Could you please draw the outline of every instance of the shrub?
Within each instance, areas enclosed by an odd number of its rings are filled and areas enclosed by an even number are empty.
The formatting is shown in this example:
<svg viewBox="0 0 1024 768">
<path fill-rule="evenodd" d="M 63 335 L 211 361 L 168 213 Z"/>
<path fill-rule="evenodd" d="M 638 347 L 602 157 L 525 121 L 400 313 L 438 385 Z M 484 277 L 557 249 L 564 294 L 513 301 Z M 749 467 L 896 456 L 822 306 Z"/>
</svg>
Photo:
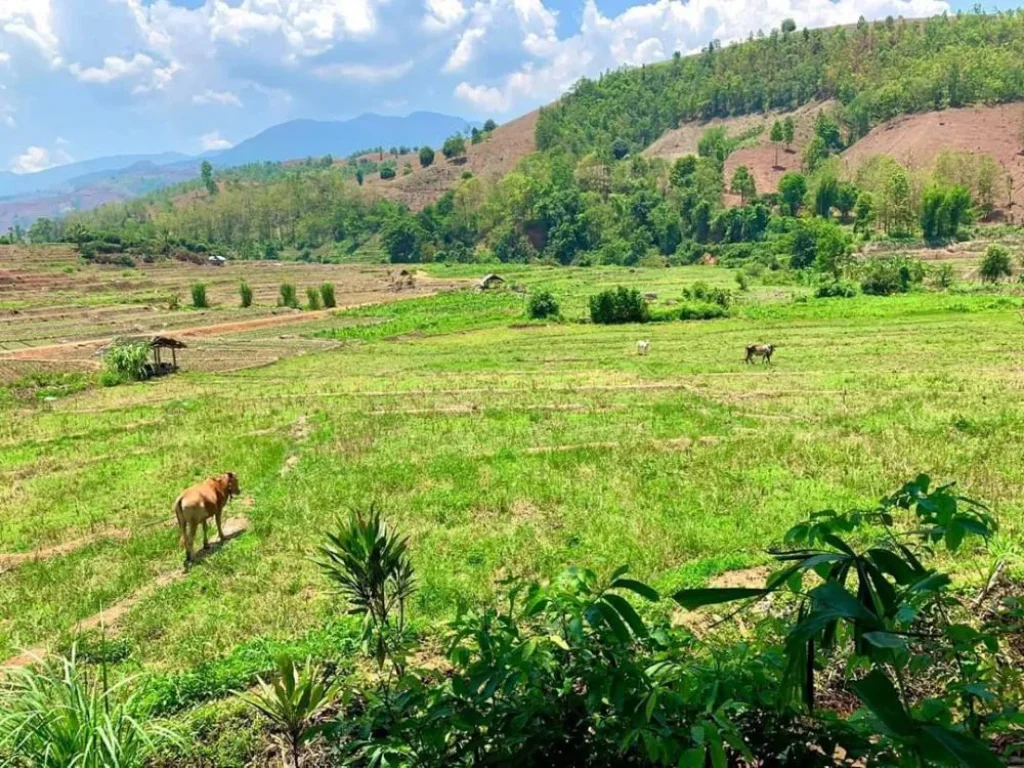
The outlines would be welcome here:
<svg viewBox="0 0 1024 768">
<path fill-rule="evenodd" d="M 380 169 L 380 178 L 384 180 L 392 179 L 396 177 L 396 173 L 395 168 L 389 166 L 385 166 Z"/>
<path fill-rule="evenodd" d="M 253 297 L 253 291 L 244 279 L 240 284 L 239 288 L 240 300 L 240 304 L 242 308 L 247 308 L 252 305 Z"/>
<path fill-rule="evenodd" d="M 289 283 L 284 283 L 280 285 L 279 294 L 278 306 L 289 307 L 294 309 L 299 307 L 296 290 L 294 285 Z"/>
<path fill-rule="evenodd" d="M 702 281 L 698 281 L 691 286 L 682 290 L 682 294 L 684 299 L 694 302 L 712 303 L 728 310 L 732 300 L 732 295 L 730 291 L 722 288 L 712 288 Z"/>
<path fill-rule="evenodd" d="M 320 294 L 324 308 L 332 308 L 336 307 L 335 288 L 333 283 L 323 283 L 320 287 Z"/>
<path fill-rule="evenodd" d="M 420 147 L 419 154 L 419 160 L 422 168 L 426 168 L 433 164 L 435 157 L 435 151 L 429 146 Z"/>
<path fill-rule="evenodd" d="M 110 766 L 141 768 L 165 746 L 179 742 L 178 738 L 152 717 L 143 678 L 127 679 L 109 686 L 105 672 L 92 673 L 77 660 L 73 649 L 71 655 L 40 669 L 30 668 L 11 670 L 0 693 L 0 763 L 55 768 L 59 766 L 77 766 L 81 768 L 103 768 Z M 5 754 L 13 757 L 12 764 L 2 760 Z"/>
<path fill-rule="evenodd" d="M 706 320 L 725 317 L 729 317 L 729 310 L 720 304 L 701 301 L 687 301 L 682 304 L 678 314 L 680 320 L 684 321 L 693 320 Z"/>
<path fill-rule="evenodd" d="M 560 308 L 558 303 L 551 291 L 543 290 L 531 292 L 527 304 L 527 313 L 530 318 L 538 319 L 542 319 L 550 317 L 557 317 L 560 313 Z"/>
<path fill-rule="evenodd" d="M 922 283 L 924 276 L 924 268 L 922 262 L 901 256 L 893 257 L 876 257 L 869 260 L 864 267 L 861 288 L 865 294 L 874 295 L 888 295 L 908 292 L 913 285 Z"/>
<path fill-rule="evenodd" d="M 997 244 L 990 244 L 986 250 L 979 268 L 979 273 L 983 282 L 997 282 L 1004 277 L 1012 276 L 1012 265 L 1010 251 L 1004 246 Z"/>
<path fill-rule="evenodd" d="M 150 352 L 150 346 L 143 342 L 133 342 L 129 343 L 116 343 L 104 354 L 104 371 L 100 382 L 105 386 L 111 386 L 129 381 L 139 381 L 146 378 L 146 367 Z"/>
<path fill-rule="evenodd" d="M 931 275 L 931 282 L 934 287 L 938 289 L 945 290 L 953 286 L 956 280 L 956 274 L 954 268 L 949 264 L 940 264 L 934 270 Z"/>
<path fill-rule="evenodd" d="M 749 290 L 750 286 L 750 281 L 747 273 L 743 270 L 738 270 L 735 274 L 735 279 L 737 283 L 739 290 L 745 292 Z"/>
<path fill-rule="evenodd" d="M 306 292 L 308 309 L 312 311 L 319 310 L 321 306 L 320 295 L 317 289 L 312 287 L 307 287 Z"/>
<path fill-rule="evenodd" d="M 855 296 L 857 292 L 856 285 L 848 281 L 842 280 L 831 280 L 820 283 L 815 292 L 815 296 L 819 298 L 851 298 Z"/>
<path fill-rule="evenodd" d="M 206 285 L 202 283 L 194 283 L 191 287 L 192 304 L 194 308 L 205 308 L 209 306 L 206 290 Z"/>
<path fill-rule="evenodd" d="M 643 323 L 649 321 L 649 308 L 639 290 L 619 286 L 613 289 L 609 289 L 590 297 L 589 301 L 590 315 L 593 323 L 603 324 Z"/>
</svg>

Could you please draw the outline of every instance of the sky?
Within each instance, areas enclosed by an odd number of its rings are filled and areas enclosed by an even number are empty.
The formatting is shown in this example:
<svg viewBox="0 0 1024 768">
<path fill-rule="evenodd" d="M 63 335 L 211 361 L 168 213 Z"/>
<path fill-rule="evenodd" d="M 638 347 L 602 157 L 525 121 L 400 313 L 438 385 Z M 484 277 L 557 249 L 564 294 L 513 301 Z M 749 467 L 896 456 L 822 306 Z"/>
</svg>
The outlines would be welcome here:
<svg viewBox="0 0 1024 768">
<path fill-rule="evenodd" d="M 668 59 L 674 51 L 694 52 L 714 38 L 726 43 L 778 26 L 784 17 L 811 27 L 897 16 L 918 17 L 973 7 L 964 0 L 513 0 L 0 0 L 0 169 L 23 173 L 104 155 L 174 151 L 191 154 L 228 147 L 272 125 L 294 118 L 344 119 L 368 112 L 402 115 L 422 109 L 478 119 L 507 120 L 553 100 L 579 78 L 614 68 Z M 1010 7 L 1015 3 L 1002 1 L 984 7 Z"/>
</svg>

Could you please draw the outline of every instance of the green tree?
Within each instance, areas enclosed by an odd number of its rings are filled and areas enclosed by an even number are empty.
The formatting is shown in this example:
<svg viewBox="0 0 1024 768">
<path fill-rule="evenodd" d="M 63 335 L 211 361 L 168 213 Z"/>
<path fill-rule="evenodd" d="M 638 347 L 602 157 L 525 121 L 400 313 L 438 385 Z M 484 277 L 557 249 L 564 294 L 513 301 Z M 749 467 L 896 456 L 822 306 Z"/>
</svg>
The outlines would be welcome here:
<svg viewBox="0 0 1024 768">
<path fill-rule="evenodd" d="M 848 181 L 839 183 L 834 202 L 834 206 L 840 213 L 841 218 L 843 222 L 848 222 L 851 213 L 855 207 L 858 196 L 858 190 L 856 186 Z"/>
<path fill-rule="evenodd" d="M 396 172 L 394 167 L 390 166 L 382 166 L 380 169 L 380 178 L 383 180 L 388 180 L 396 178 Z"/>
<path fill-rule="evenodd" d="M 613 141 L 611 149 L 613 155 L 616 160 L 621 160 L 629 154 L 629 144 L 624 140 L 620 138 Z"/>
<path fill-rule="evenodd" d="M 782 123 L 776 118 L 771 128 L 770 137 L 775 149 L 775 167 L 779 167 L 778 158 L 779 144 L 784 141 L 785 135 Z"/>
<path fill-rule="evenodd" d="M 422 261 L 423 245 L 423 232 L 413 218 L 409 216 L 401 216 L 391 223 L 383 232 L 383 241 L 391 263 L 415 263 Z"/>
<path fill-rule="evenodd" d="M 492 119 L 488 119 L 483 126 L 483 130 L 488 133 L 494 131 L 497 127 L 496 122 Z"/>
<path fill-rule="evenodd" d="M 207 191 L 210 195 L 214 195 L 218 193 L 218 188 L 213 176 L 213 168 L 210 162 L 206 160 L 204 160 L 201 165 L 201 179 Z"/>
<path fill-rule="evenodd" d="M 803 174 L 795 172 L 789 172 L 784 174 L 779 183 L 779 192 L 782 203 L 783 212 L 794 216 L 798 214 L 807 191 L 807 183 L 806 178 Z"/>
<path fill-rule="evenodd" d="M 876 206 L 874 196 L 869 192 L 860 192 L 857 198 L 854 208 L 855 221 L 854 226 L 855 231 L 867 233 L 870 230 L 874 223 L 876 216 Z"/>
<path fill-rule="evenodd" d="M 783 138 L 787 152 L 790 148 L 795 138 L 795 124 L 792 116 L 787 116 L 783 122 Z"/>
<path fill-rule="evenodd" d="M 990 244 L 986 250 L 979 268 L 979 274 L 984 282 L 997 282 L 1004 277 L 1010 277 L 1013 271 L 1010 251 L 1006 247 L 999 244 Z"/>
<path fill-rule="evenodd" d="M 730 186 L 730 192 L 733 194 L 739 194 L 741 198 L 741 204 L 745 204 L 749 200 L 756 197 L 756 189 L 755 180 L 748 167 L 741 165 L 735 171 Z"/>
<path fill-rule="evenodd" d="M 434 150 L 428 146 L 422 146 L 419 151 L 419 160 L 422 168 L 426 168 L 433 164 L 435 157 Z"/>
<path fill-rule="evenodd" d="M 442 152 L 445 157 L 450 160 L 458 158 L 464 155 L 466 151 L 466 145 L 465 140 L 461 133 L 457 133 L 446 140 L 442 148 Z"/>
<path fill-rule="evenodd" d="M 832 208 L 836 206 L 840 189 L 839 182 L 834 174 L 827 172 L 817 179 L 813 195 L 815 212 L 819 216 L 826 219 L 830 218 Z"/>
<path fill-rule="evenodd" d="M 796 30 L 796 25 L 795 21 L 791 18 L 787 18 L 782 21 L 781 26 L 781 31 L 785 34 L 790 34 Z"/>
</svg>

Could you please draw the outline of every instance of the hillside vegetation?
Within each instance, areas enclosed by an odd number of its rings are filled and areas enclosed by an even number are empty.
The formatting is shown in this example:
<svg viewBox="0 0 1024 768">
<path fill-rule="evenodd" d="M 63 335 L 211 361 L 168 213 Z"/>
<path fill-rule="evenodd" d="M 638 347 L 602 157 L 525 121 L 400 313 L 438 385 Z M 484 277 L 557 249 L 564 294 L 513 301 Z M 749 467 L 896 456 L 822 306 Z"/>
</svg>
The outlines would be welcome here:
<svg viewBox="0 0 1024 768">
<path fill-rule="evenodd" d="M 682 122 L 761 112 L 773 109 L 790 110 L 815 100 L 836 99 L 842 106 L 839 115 L 851 139 L 862 137 L 875 124 L 903 114 L 979 103 L 1004 102 L 1024 97 L 1024 14 L 1014 11 L 990 15 L 963 14 L 913 21 L 860 22 L 855 26 L 784 32 L 776 30 L 741 44 L 722 48 L 714 41 L 700 54 L 686 58 L 676 55 L 670 62 L 612 72 L 595 81 L 583 80 L 554 106 L 542 111 L 536 134 L 541 149 L 563 149 L 578 154 L 595 151 L 611 154 L 616 140 L 624 142 L 630 151 L 642 149 Z"/>
</svg>

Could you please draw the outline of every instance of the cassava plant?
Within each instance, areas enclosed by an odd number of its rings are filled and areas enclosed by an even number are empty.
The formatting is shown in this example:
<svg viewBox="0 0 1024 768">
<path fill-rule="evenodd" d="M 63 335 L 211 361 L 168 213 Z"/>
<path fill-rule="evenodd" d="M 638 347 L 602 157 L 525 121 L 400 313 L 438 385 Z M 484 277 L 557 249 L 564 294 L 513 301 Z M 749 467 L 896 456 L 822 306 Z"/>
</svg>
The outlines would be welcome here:
<svg viewBox="0 0 1024 768">
<path fill-rule="evenodd" d="M 1001 764 L 984 739 L 1020 717 L 1014 708 L 999 706 L 998 635 L 974 628 L 959 601 L 949 593 L 950 577 L 924 564 L 937 546 L 955 553 L 969 535 L 989 539 L 997 524 L 983 505 L 956 493 L 953 484 L 935 488 L 923 474 L 872 509 L 840 513 L 824 510 L 789 530 L 784 539 L 787 548 L 772 552 L 781 565 L 762 588 L 686 589 L 673 596 L 685 609 L 743 600 L 740 610 L 774 592 L 790 592 L 796 601 L 783 649 L 786 662 L 779 703 L 814 715 L 818 704 L 819 672 L 825 664 L 839 663 L 853 680 L 851 687 L 871 716 L 860 721 L 861 749 L 871 751 L 877 764 L 919 766 L 936 764 L 993 767 Z M 917 694 L 915 682 L 935 674 L 933 695 Z"/>
</svg>

